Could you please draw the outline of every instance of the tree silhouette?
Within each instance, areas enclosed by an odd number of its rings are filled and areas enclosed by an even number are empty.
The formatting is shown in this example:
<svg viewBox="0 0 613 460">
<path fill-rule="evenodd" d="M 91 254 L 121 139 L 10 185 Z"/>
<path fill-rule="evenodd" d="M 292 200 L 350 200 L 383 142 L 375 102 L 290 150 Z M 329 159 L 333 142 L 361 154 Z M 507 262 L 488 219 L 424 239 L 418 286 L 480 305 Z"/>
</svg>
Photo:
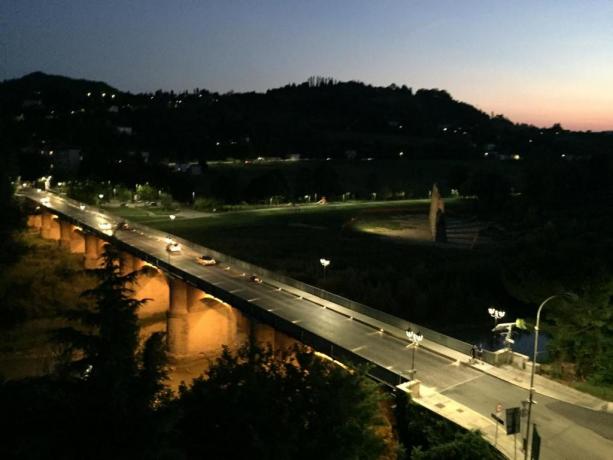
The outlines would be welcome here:
<svg viewBox="0 0 613 460">
<path fill-rule="evenodd" d="M 333 459 L 346 458 L 365 459 L 378 458 L 385 446 L 381 435 L 377 430 L 383 422 L 379 406 L 381 395 L 374 384 L 361 373 L 354 373 L 302 349 L 294 349 L 291 353 L 280 354 L 252 345 L 246 345 L 233 355 L 227 348 L 204 376 L 195 380 L 191 387 L 183 387 L 180 391 L 179 405 L 181 414 L 177 428 L 181 434 L 180 445 L 186 446 L 189 458 L 256 458 Z"/>
</svg>

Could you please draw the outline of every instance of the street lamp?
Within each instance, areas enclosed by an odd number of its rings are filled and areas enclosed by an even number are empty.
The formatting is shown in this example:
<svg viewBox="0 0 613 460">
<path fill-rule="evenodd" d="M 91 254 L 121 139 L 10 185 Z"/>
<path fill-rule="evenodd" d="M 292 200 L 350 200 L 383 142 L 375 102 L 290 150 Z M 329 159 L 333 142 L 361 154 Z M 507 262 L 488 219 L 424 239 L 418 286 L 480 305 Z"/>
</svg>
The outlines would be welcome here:
<svg viewBox="0 0 613 460">
<path fill-rule="evenodd" d="M 326 276 L 326 268 L 329 266 L 331 261 L 327 259 L 321 257 L 320 262 L 323 268 L 324 278 L 325 280 Z"/>
<path fill-rule="evenodd" d="M 493 307 L 491 307 L 487 309 L 489 314 L 494 320 L 494 329 L 496 328 L 498 321 L 504 317 L 506 313 L 504 310 L 499 310 Z M 492 339 L 492 346 L 494 346 L 495 348 L 496 342 L 496 334 L 494 331 Z"/>
<path fill-rule="evenodd" d="M 174 220 L 176 219 L 176 215 L 172 214 L 170 214 L 169 217 L 172 223 L 172 230 L 174 234 Z"/>
<path fill-rule="evenodd" d="M 495 308 L 491 307 L 487 309 L 490 316 L 494 318 L 495 326 L 497 325 L 498 320 L 503 318 L 505 315 L 507 313 L 503 310 L 498 310 Z"/>
<path fill-rule="evenodd" d="M 539 332 L 540 316 L 542 308 L 550 301 L 557 298 L 561 298 L 565 297 L 573 301 L 578 300 L 578 296 L 571 292 L 565 292 L 567 293 L 553 295 L 545 299 L 540 305 L 537 311 L 536 323 L 534 329 L 535 330 L 534 337 L 534 345 L 529 392 L 528 409 L 525 443 L 524 459 L 528 460 L 528 455 L 530 435 L 530 427 L 532 406 L 534 402 L 533 398 L 534 394 L 534 378 L 537 359 L 538 337 Z"/>
<path fill-rule="evenodd" d="M 420 343 L 423 339 L 423 335 L 420 331 L 416 332 L 409 328 L 405 332 L 407 336 L 411 343 L 409 346 L 413 346 L 412 360 L 411 371 L 410 370 L 411 376 L 411 380 L 413 380 L 416 371 L 415 368 L 415 354 L 416 350 Z"/>
</svg>

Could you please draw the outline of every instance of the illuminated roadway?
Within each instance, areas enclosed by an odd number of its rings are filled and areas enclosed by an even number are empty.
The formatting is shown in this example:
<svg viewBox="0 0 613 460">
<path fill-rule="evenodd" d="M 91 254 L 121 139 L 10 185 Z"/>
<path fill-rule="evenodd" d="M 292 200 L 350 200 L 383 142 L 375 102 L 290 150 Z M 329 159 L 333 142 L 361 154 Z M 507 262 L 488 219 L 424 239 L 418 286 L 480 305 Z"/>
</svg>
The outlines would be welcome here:
<svg viewBox="0 0 613 460">
<path fill-rule="evenodd" d="M 148 259 L 165 270 L 190 281 L 196 280 L 196 286 L 233 305 L 238 300 L 275 318 L 279 321 L 294 325 L 312 334 L 347 350 L 365 360 L 398 376 L 398 382 L 409 379 L 412 350 L 406 349 L 408 342 L 396 336 L 385 333 L 369 324 L 352 319 L 348 309 L 325 300 L 309 301 L 315 296 L 292 289 L 290 293 L 282 284 L 266 279 L 260 284 L 249 280 L 249 274 L 221 263 L 213 266 L 202 266 L 195 260 L 205 252 L 197 245 L 183 242 L 181 253 L 169 254 L 166 249 L 168 234 L 143 226 L 132 227 L 127 230 L 118 230 L 112 237 L 107 234 L 106 239 L 134 251 L 135 255 L 146 254 Z M 543 439 L 541 458 L 581 458 L 598 459 L 613 458 L 613 418 L 611 414 L 595 412 L 542 396 L 536 395 L 537 405 L 534 418 Z M 498 402 L 507 407 L 519 406 L 527 395 L 526 390 L 465 366 L 459 366 L 450 359 L 420 347 L 415 356 L 416 375 L 423 384 L 488 417 Z M 75 203 L 55 195 L 28 189 L 24 189 L 19 193 L 99 234 L 101 221 L 116 225 L 121 219 L 87 207 L 83 210 Z M 40 202 L 45 196 L 50 200 L 44 204 Z"/>
</svg>

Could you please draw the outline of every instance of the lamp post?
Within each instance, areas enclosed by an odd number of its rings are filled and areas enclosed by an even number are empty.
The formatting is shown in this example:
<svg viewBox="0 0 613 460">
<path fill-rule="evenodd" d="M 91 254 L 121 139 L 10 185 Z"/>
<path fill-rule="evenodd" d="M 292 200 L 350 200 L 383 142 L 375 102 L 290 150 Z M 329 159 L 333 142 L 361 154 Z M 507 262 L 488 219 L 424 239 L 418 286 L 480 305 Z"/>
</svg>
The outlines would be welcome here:
<svg viewBox="0 0 613 460">
<path fill-rule="evenodd" d="M 172 225 L 172 229 L 173 235 L 175 231 L 174 230 L 174 220 L 176 219 L 176 215 L 172 214 L 170 214 L 169 217 L 171 221 Z"/>
<path fill-rule="evenodd" d="M 532 406 L 534 402 L 533 398 L 534 394 L 534 380 L 537 357 L 538 339 L 540 319 L 541 311 L 546 304 L 553 299 L 566 297 L 571 300 L 576 301 L 579 297 L 575 294 L 567 291 L 566 293 L 553 295 L 545 299 L 540 305 L 537 311 L 536 323 L 534 329 L 534 345 L 529 392 L 528 411 L 526 429 L 526 435 L 524 441 L 525 445 L 524 458 L 526 460 L 528 459 L 529 444 L 530 436 L 530 427 Z"/>
<path fill-rule="evenodd" d="M 504 310 L 499 310 L 493 307 L 491 307 L 487 309 L 489 314 L 494 320 L 494 329 L 496 328 L 498 321 L 504 317 L 506 313 Z M 497 333 L 493 332 L 492 342 L 492 346 L 495 347 L 496 343 L 496 334 Z"/>
<path fill-rule="evenodd" d="M 423 339 L 423 334 L 420 332 L 415 332 L 411 329 L 407 329 L 405 332 L 407 336 L 411 343 L 409 346 L 413 346 L 412 360 L 411 371 L 410 370 L 411 376 L 412 381 L 416 372 L 415 367 L 415 354 L 416 350 L 420 343 Z"/>
<path fill-rule="evenodd" d="M 331 261 L 327 259 L 323 258 L 320 259 L 320 264 L 321 264 L 323 268 L 324 280 L 326 279 L 326 268 L 330 265 Z"/>
</svg>

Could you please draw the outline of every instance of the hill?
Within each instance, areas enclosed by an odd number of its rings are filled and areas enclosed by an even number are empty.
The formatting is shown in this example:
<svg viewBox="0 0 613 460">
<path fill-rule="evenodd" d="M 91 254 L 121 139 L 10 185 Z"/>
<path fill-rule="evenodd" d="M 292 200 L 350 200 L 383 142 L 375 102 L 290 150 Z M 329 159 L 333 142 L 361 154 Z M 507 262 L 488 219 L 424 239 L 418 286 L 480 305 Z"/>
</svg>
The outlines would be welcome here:
<svg viewBox="0 0 613 460">
<path fill-rule="evenodd" d="M 313 77 L 300 84 L 291 84 L 262 93 L 249 92 L 220 94 L 198 89 L 188 92 L 158 91 L 154 93 L 132 94 L 118 90 L 102 82 L 75 79 L 36 72 L 20 78 L 0 83 L 0 113 L 6 132 L 11 133 L 9 150 L 38 152 L 42 146 L 74 146 L 80 149 L 85 159 L 115 163 L 131 154 L 145 151 L 154 164 L 163 159 L 179 161 L 194 160 L 206 161 L 229 158 L 247 159 L 262 156 L 285 157 L 296 155 L 306 158 L 417 158 L 462 160 L 480 158 L 487 152 L 490 157 L 512 158 L 513 154 L 522 157 L 538 154 L 585 156 L 613 151 L 613 136 L 602 133 L 573 133 L 557 125 L 547 129 L 514 124 L 500 115 L 490 116 L 467 103 L 455 100 L 448 92 L 438 89 L 414 89 L 404 86 L 377 87 L 354 81 L 339 82 L 329 78 Z"/>
</svg>

